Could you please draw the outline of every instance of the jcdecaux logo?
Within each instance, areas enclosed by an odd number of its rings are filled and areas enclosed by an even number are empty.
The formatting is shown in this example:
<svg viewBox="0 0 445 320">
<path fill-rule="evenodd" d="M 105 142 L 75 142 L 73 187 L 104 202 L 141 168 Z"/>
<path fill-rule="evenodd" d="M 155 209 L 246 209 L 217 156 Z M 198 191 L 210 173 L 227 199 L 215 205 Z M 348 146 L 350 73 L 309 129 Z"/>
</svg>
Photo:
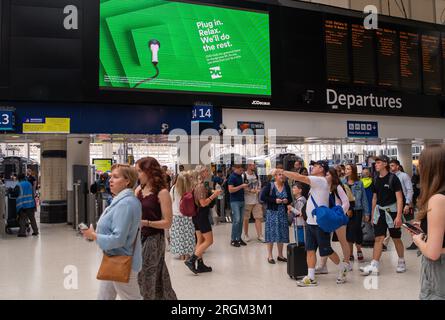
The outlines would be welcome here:
<svg viewBox="0 0 445 320">
<path fill-rule="evenodd" d="M 402 98 L 389 97 L 385 96 L 380 96 L 372 94 L 366 95 L 344 93 L 340 93 L 333 89 L 327 89 L 326 93 L 327 95 L 327 103 L 331 108 L 335 110 L 341 107 L 347 107 L 348 110 L 352 108 L 359 107 L 385 108 L 396 109 L 403 109 L 403 102 Z"/>
</svg>

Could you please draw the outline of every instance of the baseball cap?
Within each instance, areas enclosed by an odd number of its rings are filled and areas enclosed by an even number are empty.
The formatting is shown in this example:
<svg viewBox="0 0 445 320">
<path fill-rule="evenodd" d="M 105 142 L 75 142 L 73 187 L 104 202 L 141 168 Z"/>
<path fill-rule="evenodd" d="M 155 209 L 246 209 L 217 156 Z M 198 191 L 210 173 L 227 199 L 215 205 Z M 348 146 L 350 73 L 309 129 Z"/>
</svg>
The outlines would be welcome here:
<svg viewBox="0 0 445 320">
<path fill-rule="evenodd" d="M 388 158 L 386 155 L 379 155 L 381 156 L 377 156 L 375 160 L 376 162 L 379 161 L 386 162 L 388 165 L 390 162 L 389 156 Z"/>
<path fill-rule="evenodd" d="M 329 171 L 329 166 L 327 161 L 319 160 L 320 161 L 316 161 L 314 164 L 314 165 L 318 165 L 322 167 L 326 173 Z"/>
</svg>

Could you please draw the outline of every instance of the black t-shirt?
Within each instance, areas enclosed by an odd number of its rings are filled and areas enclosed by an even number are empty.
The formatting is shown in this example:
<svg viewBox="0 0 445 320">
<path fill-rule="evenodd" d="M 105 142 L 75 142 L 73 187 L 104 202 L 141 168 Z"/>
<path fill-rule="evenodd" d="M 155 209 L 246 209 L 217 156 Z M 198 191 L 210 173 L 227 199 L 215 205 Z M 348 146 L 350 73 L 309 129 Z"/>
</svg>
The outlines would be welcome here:
<svg viewBox="0 0 445 320">
<path fill-rule="evenodd" d="M 373 183 L 372 188 L 373 193 L 377 194 L 377 204 L 380 206 L 388 206 L 393 204 L 397 202 L 396 192 L 402 191 L 402 186 L 400 181 L 396 175 L 393 175 L 392 182 L 392 186 L 389 185 L 390 179 L 391 174 L 389 172 L 385 177 L 381 178 L 378 176 L 374 179 L 375 183 Z"/>
</svg>

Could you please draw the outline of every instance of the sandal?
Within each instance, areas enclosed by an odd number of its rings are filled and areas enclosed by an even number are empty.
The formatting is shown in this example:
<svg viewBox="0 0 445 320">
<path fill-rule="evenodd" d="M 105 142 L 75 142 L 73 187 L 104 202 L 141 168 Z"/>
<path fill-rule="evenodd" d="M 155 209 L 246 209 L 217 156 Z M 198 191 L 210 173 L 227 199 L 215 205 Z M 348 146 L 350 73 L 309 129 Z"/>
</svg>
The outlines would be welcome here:
<svg viewBox="0 0 445 320">
<path fill-rule="evenodd" d="M 275 264 L 276 263 L 274 259 L 272 258 L 267 260 L 269 261 L 268 262 L 271 264 Z"/>
<path fill-rule="evenodd" d="M 288 261 L 287 258 L 282 257 L 278 257 L 277 260 L 283 262 L 287 262 Z"/>
</svg>

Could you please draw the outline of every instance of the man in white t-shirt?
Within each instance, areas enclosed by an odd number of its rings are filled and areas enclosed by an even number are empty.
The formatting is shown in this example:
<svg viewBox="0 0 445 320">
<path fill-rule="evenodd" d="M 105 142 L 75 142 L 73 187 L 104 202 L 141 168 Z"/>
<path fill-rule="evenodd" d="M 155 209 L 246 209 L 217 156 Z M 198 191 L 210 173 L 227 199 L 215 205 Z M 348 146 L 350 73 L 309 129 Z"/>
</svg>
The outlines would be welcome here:
<svg viewBox="0 0 445 320">
<path fill-rule="evenodd" d="M 248 234 L 249 226 L 249 220 L 252 213 L 255 220 L 255 225 L 257 236 L 258 241 L 263 242 L 265 240 L 263 236 L 262 229 L 263 210 L 263 206 L 259 202 L 259 193 L 261 189 L 261 183 L 258 175 L 255 170 L 256 169 L 255 164 L 248 164 L 246 172 L 242 175 L 244 183 L 248 184 L 248 188 L 245 190 L 244 197 L 245 206 L 244 209 L 244 241 L 249 242 L 250 238 Z"/>
<path fill-rule="evenodd" d="M 339 266 L 339 272 L 337 278 L 337 284 L 341 284 L 346 282 L 347 265 L 341 262 L 339 257 L 332 248 L 330 238 L 331 234 L 322 230 L 317 224 L 316 217 L 312 214 L 315 207 L 313 201 L 320 207 L 323 206 L 329 207 L 329 185 L 325 177 L 329 169 L 327 162 L 323 161 L 319 161 L 314 164 L 311 176 L 301 175 L 295 172 L 284 171 L 285 176 L 294 180 L 311 185 L 310 194 L 306 208 L 307 221 L 306 234 L 306 242 L 305 240 L 307 255 L 308 275 L 296 283 L 301 287 L 317 286 L 318 284 L 315 278 L 316 254 L 316 250 L 319 249 L 319 253 L 321 257 L 329 257 L 335 264 Z"/>
</svg>

